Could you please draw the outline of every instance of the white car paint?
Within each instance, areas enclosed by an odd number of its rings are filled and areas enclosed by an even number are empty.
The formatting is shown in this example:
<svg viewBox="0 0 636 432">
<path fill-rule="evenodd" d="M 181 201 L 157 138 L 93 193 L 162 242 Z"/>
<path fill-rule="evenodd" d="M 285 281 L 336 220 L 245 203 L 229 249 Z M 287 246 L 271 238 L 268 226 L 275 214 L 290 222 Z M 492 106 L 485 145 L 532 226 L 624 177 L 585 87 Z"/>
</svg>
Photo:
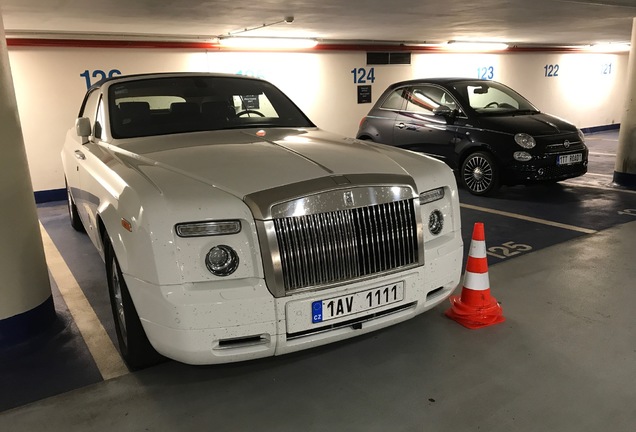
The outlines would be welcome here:
<svg viewBox="0 0 636 432">
<path fill-rule="evenodd" d="M 111 242 L 144 330 L 153 347 L 164 356 L 189 364 L 206 364 L 236 361 L 292 352 L 359 335 L 409 319 L 444 301 L 459 284 L 462 261 L 459 203 L 454 175 L 445 164 L 419 154 L 333 135 L 313 127 L 293 128 L 249 128 L 118 139 L 109 134 L 110 120 L 106 111 L 102 138 L 78 136 L 74 126 L 67 134 L 62 156 L 67 182 L 89 237 L 99 251 L 104 255 L 100 224 Z M 309 180 L 356 174 L 409 175 L 419 193 L 442 187 L 446 191 L 443 199 L 415 207 L 424 223 L 418 229 L 424 254 L 423 265 L 322 287 L 309 288 L 276 298 L 268 287 L 261 246 L 254 214 L 244 200 L 247 195 Z M 361 319 L 358 324 L 312 333 L 311 302 L 382 286 L 399 281 L 404 281 L 404 303 L 412 306 L 395 313 L 373 318 L 370 314 L 391 309 L 395 304 L 329 321 L 329 325 Z M 208 220 L 240 220 L 242 229 L 235 235 L 182 238 L 175 234 L 175 224 Z M 240 256 L 239 267 L 231 276 L 216 277 L 204 265 L 205 256 L 211 247 L 220 244 L 231 246 Z M 444 229 L 434 237 L 427 228 L 429 214 L 437 208 L 444 216 Z M 100 92 L 107 108 L 108 87 L 136 78 L 125 77 L 104 83 L 93 91 Z M 123 226 L 122 219 L 131 223 L 130 231 Z M 345 190 L 350 186 L 342 185 L 332 188 Z"/>
</svg>

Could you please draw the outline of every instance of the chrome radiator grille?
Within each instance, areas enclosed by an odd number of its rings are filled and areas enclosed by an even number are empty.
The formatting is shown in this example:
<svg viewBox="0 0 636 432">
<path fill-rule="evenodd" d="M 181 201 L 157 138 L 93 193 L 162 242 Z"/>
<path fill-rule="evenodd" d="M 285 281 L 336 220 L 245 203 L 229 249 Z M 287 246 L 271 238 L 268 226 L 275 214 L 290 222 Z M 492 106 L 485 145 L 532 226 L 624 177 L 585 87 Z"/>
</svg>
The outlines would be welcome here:
<svg viewBox="0 0 636 432">
<path fill-rule="evenodd" d="M 324 213 L 274 219 L 274 224 L 281 260 L 285 291 L 330 284 L 384 272 L 418 263 L 417 226 L 413 199 L 392 202 L 353 209 L 340 210 Z"/>
</svg>

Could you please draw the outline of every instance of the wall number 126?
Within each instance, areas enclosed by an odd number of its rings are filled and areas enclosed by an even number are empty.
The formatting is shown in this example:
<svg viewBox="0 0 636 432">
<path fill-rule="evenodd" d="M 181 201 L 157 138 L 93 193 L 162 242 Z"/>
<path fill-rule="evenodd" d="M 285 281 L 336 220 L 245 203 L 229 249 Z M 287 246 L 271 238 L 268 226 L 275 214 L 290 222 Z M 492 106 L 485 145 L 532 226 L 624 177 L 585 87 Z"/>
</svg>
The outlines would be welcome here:
<svg viewBox="0 0 636 432">
<path fill-rule="evenodd" d="M 113 77 L 115 75 L 121 75 L 122 73 L 116 69 L 112 69 L 107 73 L 102 70 L 96 70 L 92 71 L 92 75 L 89 70 L 86 70 L 79 76 L 85 78 L 86 84 L 87 89 L 91 87 L 91 77 L 97 79 L 93 82 L 96 83 L 104 79 Z"/>
</svg>

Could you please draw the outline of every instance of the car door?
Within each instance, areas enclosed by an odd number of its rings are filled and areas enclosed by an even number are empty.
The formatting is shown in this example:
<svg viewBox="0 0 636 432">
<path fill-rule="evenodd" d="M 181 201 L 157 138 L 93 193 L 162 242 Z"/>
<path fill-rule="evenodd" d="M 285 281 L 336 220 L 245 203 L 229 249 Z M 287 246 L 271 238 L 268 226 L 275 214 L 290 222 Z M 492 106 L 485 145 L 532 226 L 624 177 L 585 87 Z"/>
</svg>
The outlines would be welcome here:
<svg viewBox="0 0 636 432">
<path fill-rule="evenodd" d="M 403 96 L 404 92 L 404 87 L 393 91 L 384 99 L 380 105 L 372 110 L 366 118 L 369 120 L 367 129 L 365 129 L 366 134 L 373 136 L 374 141 L 385 144 L 394 145 L 394 126 L 396 117 L 405 104 Z"/>
<path fill-rule="evenodd" d="M 87 138 L 78 136 L 74 126 L 68 133 L 64 144 L 63 161 L 68 189 L 76 205 L 78 214 L 84 226 L 88 228 L 89 224 L 86 202 L 88 198 L 82 186 L 82 173 L 85 168 L 86 152 L 85 146 L 87 142 Z M 100 99 L 100 93 L 97 88 L 86 95 L 78 117 L 88 117 L 92 126 L 95 121 L 98 103 Z"/>
<path fill-rule="evenodd" d="M 76 161 L 77 183 L 77 192 L 76 205 L 80 216 L 86 229 L 87 233 L 95 245 L 100 248 L 99 234 L 97 229 L 96 216 L 100 202 L 98 197 L 102 195 L 100 191 L 103 187 L 99 185 L 100 179 L 104 181 L 103 168 L 104 164 L 101 156 L 103 152 L 97 143 L 103 139 L 103 128 L 105 124 L 104 115 L 104 109 L 100 91 L 97 89 L 88 95 L 84 108 L 80 116 L 89 118 L 91 125 L 91 135 L 73 152 Z"/>
<path fill-rule="evenodd" d="M 438 86 L 427 84 L 418 84 L 405 89 L 406 106 L 397 115 L 394 124 L 394 144 L 400 147 L 430 155 L 448 162 L 452 166 L 455 145 L 457 141 L 457 129 L 453 123 L 452 117 L 447 110 L 447 115 L 435 114 L 441 106 L 447 106 L 451 110 L 455 109 L 455 103 L 453 97 L 444 89 Z"/>
</svg>

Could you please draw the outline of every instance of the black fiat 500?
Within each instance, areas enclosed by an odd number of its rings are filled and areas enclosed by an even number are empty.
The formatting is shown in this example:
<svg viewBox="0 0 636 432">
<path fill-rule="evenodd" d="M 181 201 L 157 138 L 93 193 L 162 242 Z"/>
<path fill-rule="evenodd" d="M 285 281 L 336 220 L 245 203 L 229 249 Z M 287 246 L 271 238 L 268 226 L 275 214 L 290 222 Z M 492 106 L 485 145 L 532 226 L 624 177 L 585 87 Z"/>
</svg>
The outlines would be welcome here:
<svg viewBox="0 0 636 432">
<path fill-rule="evenodd" d="M 361 121 L 357 138 L 391 145 L 427 154 L 443 160 L 459 174 L 460 182 L 474 195 L 489 195 L 496 191 L 501 184 L 510 185 L 544 182 L 555 182 L 585 174 L 587 170 L 588 152 L 582 132 L 569 122 L 541 112 L 522 96 L 507 86 L 493 81 L 462 78 L 436 78 L 406 81 L 391 84 L 365 118 Z"/>
</svg>

